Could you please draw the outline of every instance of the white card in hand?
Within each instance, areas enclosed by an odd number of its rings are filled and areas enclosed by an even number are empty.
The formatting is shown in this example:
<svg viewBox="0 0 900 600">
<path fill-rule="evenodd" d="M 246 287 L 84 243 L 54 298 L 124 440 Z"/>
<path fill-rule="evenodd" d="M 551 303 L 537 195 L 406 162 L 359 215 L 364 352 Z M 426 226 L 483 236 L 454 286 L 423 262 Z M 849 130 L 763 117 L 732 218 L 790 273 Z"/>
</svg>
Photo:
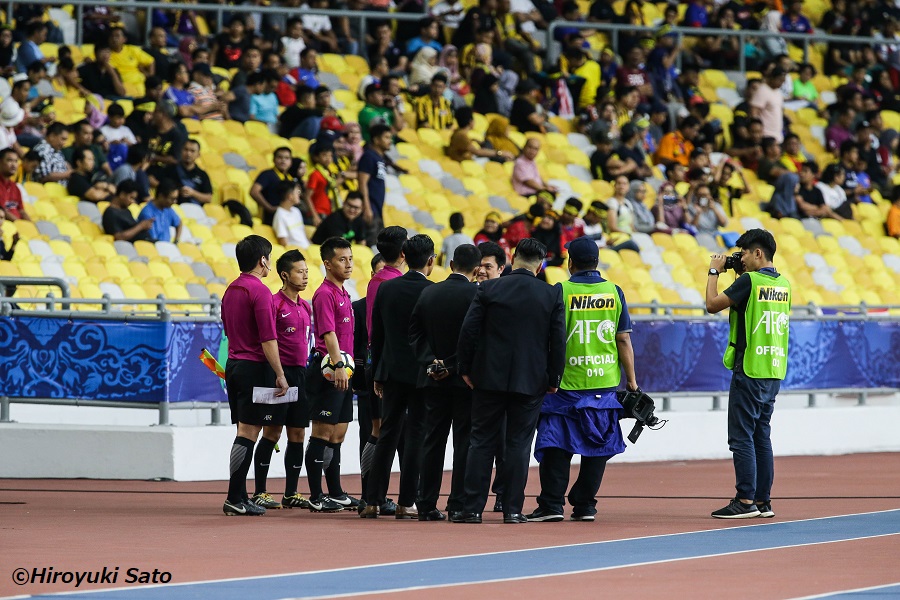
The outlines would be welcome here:
<svg viewBox="0 0 900 600">
<path fill-rule="evenodd" d="M 299 393 L 297 387 L 289 387 L 285 396 L 275 397 L 276 388 L 254 387 L 252 398 L 253 403 L 262 404 L 280 404 L 294 402 L 298 401 Z"/>
</svg>

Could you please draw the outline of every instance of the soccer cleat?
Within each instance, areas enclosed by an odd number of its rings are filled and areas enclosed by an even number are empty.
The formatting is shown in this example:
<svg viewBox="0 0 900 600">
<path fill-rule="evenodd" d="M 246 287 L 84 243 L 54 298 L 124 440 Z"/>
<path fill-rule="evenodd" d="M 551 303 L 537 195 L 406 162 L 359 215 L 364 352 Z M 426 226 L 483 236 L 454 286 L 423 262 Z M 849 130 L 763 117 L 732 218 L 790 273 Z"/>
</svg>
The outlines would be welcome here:
<svg viewBox="0 0 900 600">
<path fill-rule="evenodd" d="M 775 515 L 770 502 L 764 502 L 756 505 L 759 512 L 759 517 L 764 518 L 773 518 Z"/>
<path fill-rule="evenodd" d="M 226 516 L 260 516 L 266 514 L 266 509 L 253 503 L 247 500 L 243 500 L 233 503 L 227 500 L 226 501 L 223 506 L 223 511 Z"/>
<path fill-rule="evenodd" d="M 267 492 L 254 494 L 251 502 L 265 509 L 282 509 L 282 504 L 277 501 Z"/>
<path fill-rule="evenodd" d="M 329 496 L 331 500 L 345 508 L 358 508 L 360 504 L 360 500 L 353 497 L 345 493 L 338 496 Z"/>
<path fill-rule="evenodd" d="M 380 506 L 378 511 L 380 515 L 385 516 L 394 516 L 397 510 L 397 506 L 395 502 L 388 497 Z"/>
<path fill-rule="evenodd" d="M 321 512 L 328 513 L 339 512 L 343 510 L 343 506 L 335 502 L 329 497 L 325 495 L 321 495 L 316 498 L 310 498 L 308 501 L 309 506 L 308 507 L 311 512 Z"/>
<path fill-rule="evenodd" d="M 302 494 L 296 493 L 290 496 L 283 496 L 281 504 L 285 508 L 309 508 L 309 502 Z"/>
<path fill-rule="evenodd" d="M 746 504 L 741 502 L 735 497 L 728 505 L 718 510 L 711 513 L 712 518 L 729 519 L 736 519 L 751 518 L 760 516 L 760 510 L 753 504 Z"/>
<path fill-rule="evenodd" d="M 526 516 L 528 522 L 556 522 L 564 520 L 564 515 L 559 513 L 552 512 L 542 507 L 539 507 L 530 514 Z"/>
</svg>

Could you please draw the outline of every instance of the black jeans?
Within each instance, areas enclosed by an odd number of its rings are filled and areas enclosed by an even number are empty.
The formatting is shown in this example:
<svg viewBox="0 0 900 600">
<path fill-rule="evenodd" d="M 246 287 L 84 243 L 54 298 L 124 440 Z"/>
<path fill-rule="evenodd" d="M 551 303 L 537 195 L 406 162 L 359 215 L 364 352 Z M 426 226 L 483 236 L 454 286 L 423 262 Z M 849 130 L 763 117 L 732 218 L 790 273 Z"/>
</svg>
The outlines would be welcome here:
<svg viewBox="0 0 900 600">
<path fill-rule="evenodd" d="M 555 513 L 564 514 L 564 500 L 570 477 L 570 467 L 573 454 L 560 448 L 545 448 L 539 469 L 541 484 L 541 492 L 537 499 L 538 506 Z M 609 456 L 600 457 L 582 457 L 578 477 L 568 494 L 568 501 L 578 515 L 596 514 L 596 495 L 599 490 Z"/>
<path fill-rule="evenodd" d="M 466 467 L 465 484 L 466 498 L 464 508 L 466 512 L 483 513 L 489 492 L 492 462 L 499 442 L 502 419 L 506 415 L 506 453 L 503 470 L 499 475 L 504 484 L 503 502 L 505 514 L 521 513 L 524 502 L 524 492 L 527 481 L 530 451 L 544 395 L 530 396 L 514 393 L 481 391 L 477 390 L 473 393 L 472 414 L 472 431 Z"/>
<path fill-rule="evenodd" d="M 450 493 L 446 509 L 450 511 L 462 511 L 465 496 L 464 489 L 465 468 L 469 449 L 471 425 L 472 392 L 469 388 L 449 387 L 429 387 L 423 389 L 425 396 L 425 428 L 421 474 L 421 483 L 422 493 L 417 505 L 420 512 L 427 512 L 437 507 L 443 475 L 443 467 L 447 441 L 452 425 L 453 435 L 453 460 Z"/>
<path fill-rule="evenodd" d="M 386 496 L 394 456 L 402 435 L 404 439 L 405 448 L 401 458 L 400 492 L 398 499 L 398 505 L 409 507 L 413 505 L 416 499 L 421 465 L 425 410 L 421 392 L 412 385 L 389 380 L 383 384 L 382 408 L 383 412 L 381 429 L 376 447 L 366 492 L 366 501 L 370 504 L 379 505 Z"/>
</svg>

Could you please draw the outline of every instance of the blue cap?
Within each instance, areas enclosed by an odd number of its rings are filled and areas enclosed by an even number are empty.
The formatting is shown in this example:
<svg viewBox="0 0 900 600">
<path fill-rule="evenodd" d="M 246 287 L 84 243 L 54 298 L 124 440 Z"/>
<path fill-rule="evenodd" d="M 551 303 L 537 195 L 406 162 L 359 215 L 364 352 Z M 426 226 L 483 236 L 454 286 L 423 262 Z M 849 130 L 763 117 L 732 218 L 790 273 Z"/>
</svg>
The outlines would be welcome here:
<svg viewBox="0 0 900 600">
<path fill-rule="evenodd" d="M 568 256 L 575 264 L 590 264 L 599 259 L 599 248 L 594 240 L 586 237 L 580 237 L 567 243 L 565 247 L 568 249 Z"/>
</svg>

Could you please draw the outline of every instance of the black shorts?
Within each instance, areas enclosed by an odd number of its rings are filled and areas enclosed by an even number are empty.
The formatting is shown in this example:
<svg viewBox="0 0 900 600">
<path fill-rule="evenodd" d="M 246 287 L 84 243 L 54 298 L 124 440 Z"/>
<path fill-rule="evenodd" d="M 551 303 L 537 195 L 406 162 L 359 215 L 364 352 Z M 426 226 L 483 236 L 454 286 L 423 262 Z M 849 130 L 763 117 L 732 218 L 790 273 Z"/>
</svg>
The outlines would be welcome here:
<svg viewBox="0 0 900 600">
<path fill-rule="evenodd" d="M 284 373 L 289 387 L 298 387 L 298 402 L 287 403 L 287 411 L 284 425 L 288 427 L 297 428 L 305 428 L 309 426 L 309 418 L 310 412 L 309 399 L 306 388 L 306 367 L 300 366 L 283 366 Z"/>
<path fill-rule="evenodd" d="M 332 382 L 327 381 L 321 372 L 320 361 L 314 359 L 307 369 L 307 389 L 310 409 L 309 413 L 311 421 L 330 424 L 347 423 L 353 421 L 353 405 L 352 401 L 353 395 L 352 389 L 342 392 L 336 389 Z"/>
<path fill-rule="evenodd" d="M 240 423 L 259 426 L 280 426 L 284 424 L 287 408 L 287 404 L 257 404 L 252 401 L 253 387 L 271 387 L 274 381 L 274 373 L 267 362 L 259 362 L 235 359 L 227 360 L 226 369 L 226 387 L 232 419 L 232 423 Z"/>
</svg>

